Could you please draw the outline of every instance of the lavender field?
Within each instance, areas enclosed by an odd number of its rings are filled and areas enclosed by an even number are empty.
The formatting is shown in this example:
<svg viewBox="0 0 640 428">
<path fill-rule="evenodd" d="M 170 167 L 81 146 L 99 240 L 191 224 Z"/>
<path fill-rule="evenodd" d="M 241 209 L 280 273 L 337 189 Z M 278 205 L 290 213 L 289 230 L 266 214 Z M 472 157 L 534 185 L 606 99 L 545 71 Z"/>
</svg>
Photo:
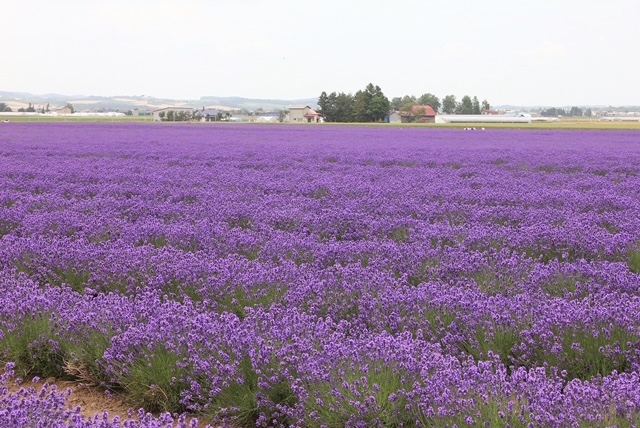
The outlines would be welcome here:
<svg viewBox="0 0 640 428">
<path fill-rule="evenodd" d="M 382 427 L 628 427 L 640 425 L 640 132 L 523 131 L 505 130 L 466 132 L 460 130 L 329 127 L 92 125 L 84 124 L 11 124 L 0 128 L 0 361 L 8 364 L 0 385 L 0 419 L 23 427 L 45 414 L 53 426 L 96 427 L 169 427 L 173 422 L 169 416 L 144 416 L 137 422 L 90 420 L 66 410 L 63 394 L 10 393 L 5 386 L 10 376 L 73 379 L 105 388 L 148 412 L 192 413 L 215 426 Z"/>
</svg>

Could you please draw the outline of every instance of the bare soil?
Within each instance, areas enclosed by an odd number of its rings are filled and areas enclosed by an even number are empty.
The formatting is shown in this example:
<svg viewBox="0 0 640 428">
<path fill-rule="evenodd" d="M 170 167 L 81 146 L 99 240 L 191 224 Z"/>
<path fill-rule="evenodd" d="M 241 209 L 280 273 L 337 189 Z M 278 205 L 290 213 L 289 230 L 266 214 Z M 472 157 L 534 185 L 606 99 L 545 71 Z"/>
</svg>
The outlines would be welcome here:
<svg viewBox="0 0 640 428">
<path fill-rule="evenodd" d="M 109 413 L 109 419 L 112 420 L 115 416 L 119 416 L 121 421 L 136 420 L 136 417 L 130 419 L 128 416 L 131 406 L 117 396 L 110 397 L 105 391 L 99 388 L 73 381 L 69 381 L 59 380 L 55 378 L 42 379 L 38 383 L 34 383 L 29 380 L 24 380 L 20 383 L 16 382 L 16 378 L 9 380 L 7 387 L 10 393 L 14 393 L 23 388 L 27 389 L 33 387 L 36 391 L 40 391 L 45 382 L 51 385 L 55 385 L 58 391 L 61 392 L 71 389 L 72 393 L 68 399 L 68 408 L 73 410 L 81 406 L 81 414 L 87 418 L 92 418 L 98 415 L 102 416 L 105 411 Z M 206 428 L 207 424 L 200 422 L 198 428 Z M 4 372 L 0 370 L 0 376 Z"/>
</svg>

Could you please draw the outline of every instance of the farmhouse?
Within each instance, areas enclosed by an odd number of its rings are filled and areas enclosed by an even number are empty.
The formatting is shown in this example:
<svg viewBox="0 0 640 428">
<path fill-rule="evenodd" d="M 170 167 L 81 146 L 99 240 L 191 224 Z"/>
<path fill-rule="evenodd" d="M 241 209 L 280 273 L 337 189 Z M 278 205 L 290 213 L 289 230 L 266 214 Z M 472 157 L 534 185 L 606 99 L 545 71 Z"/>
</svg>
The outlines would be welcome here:
<svg viewBox="0 0 640 428">
<path fill-rule="evenodd" d="M 425 105 L 415 105 L 408 111 L 401 111 L 400 114 L 401 123 L 409 123 L 413 122 L 418 123 L 435 123 L 435 118 L 437 114 L 431 106 Z"/>
<path fill-rule="evenodd" d="M 218 110 L 216 109 L 205 109 L 203 106 L 203 110 L 197 111 L 193 114 L 199 117 L 201 121 L 206 122 L 216 121 L 218 118 Z"/>
<path fill-rule="evenodd" d="M 67 105 L 67 106 L 57 109 L 54 110 L 55 113 L 63 115 L 70 114 L 74 113 L 73 112 L 71 107 Z"/>
<path fill-rule="evenodd" d="M 303 106 L 293 106 L 289 107 L 289 120 L 287 120 L 291 122 L 304 123 L 320 123 L 322 120 L 322 115 L 318 113 L 312 108 L 308 105 Z"/>
<path fill-rule="evenodd" d="M 183 112 L 188 115 L 191 115 L 193 112 L 193 108 L 179 107 L 167 107 L 153 111 L 153 121 L 161 121 L 163 117 L 166 117 L 171 110 L 174 115 L 178 113 Z"/>
</svg>

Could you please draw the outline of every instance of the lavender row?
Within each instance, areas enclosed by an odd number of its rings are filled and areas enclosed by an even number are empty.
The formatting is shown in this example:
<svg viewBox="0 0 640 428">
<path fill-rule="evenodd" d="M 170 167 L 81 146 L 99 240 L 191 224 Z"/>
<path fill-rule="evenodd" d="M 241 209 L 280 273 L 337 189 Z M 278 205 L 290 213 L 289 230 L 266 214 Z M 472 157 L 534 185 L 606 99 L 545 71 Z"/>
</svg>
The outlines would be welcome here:
<svg viewBox="0 0 640 428">
<path fill-rule="evenodd" d="M 132 403 L 154 411 L 190 411 L 231 424 L 430 426 L 475 425 L 545 426 L 620 425 L 638 423 L 638 410 L 640 262 L 638 135 L 634 133 L 460 132 L 407 129 L 235 127 L 49 126 L 25 127 L 2 128 L 0 158 L 0 264 L 3 294 L 0 312 L 0 355 L 24 372 L 42 372 L 93 381 L 127 394 Z"/>
</svg>

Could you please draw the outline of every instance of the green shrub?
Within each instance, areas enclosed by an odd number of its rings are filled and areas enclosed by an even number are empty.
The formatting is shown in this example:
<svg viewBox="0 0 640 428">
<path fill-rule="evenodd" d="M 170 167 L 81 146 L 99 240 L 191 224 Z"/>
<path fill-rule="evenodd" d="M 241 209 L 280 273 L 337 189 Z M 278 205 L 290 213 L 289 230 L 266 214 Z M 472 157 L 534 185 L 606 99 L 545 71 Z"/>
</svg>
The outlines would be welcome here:
<svg viewBox="0 0 640 428">
<path fill-rule="evenodd" d="M 420 410 L 416 410 L 417 417 L 416 418 L 418 423 L 404 426 L 414 426 L 440 428 L 461 427 L 467 427 L 482 428 L 486 427 L 499 428 L 527 428 L 533 426 L 530 412 L 526 403 L 503 400 L 497 401 L 493 398 L 483 398 L 472 394 L 467 399 L 474 404 L 469 409 L 468 414 L 460 413 L 454 416 L 445 416 L 429 417 L 425 415 Z"/>
<path fill-rule="evenodd" d="M 473 336 L 473 339 L 458 343 L 458 348 L 466 354 L 471 356 L 477 361 L 487 359 L 489 351 L 499 356 L 502 363 L 507 367 L 514 365 L 516 358 L 514 352 L 514 348 L 520 340 L 519 333 L 511 327 L 505 326 L 500 326 L 492 322 L 491 324 L 477 327 Z"/>
<path fill-rule="evenodd" d="M 103 358 L 105 351 L 110 347 L 112 338 L 115 334 L 107 334 L 95 331 L 93 331 L 86 336 L 70 342 L 67 349 L 68 355 L 64 368 L 66 374 L 77 380 L 90 384 L 104 386 L 108 384 L 109 380 L 100 364 Z"/>
<path fill-rule="evenodd" d="M 541 366 L 547 363 L 549 367 L 556 367 L 567 372 L 567 379 L 575 379 L 588 380 L 597 376 L 609 376 L 614 370 L 621 373 L 631 370 L 630 357 L 637 358 L 634 354 L 633 344 L 638 343 L 638 337 L 618 326 L 612 328 L 608 326 L 593 330 L 582 327 L 570 328 L 564 331 L 553 329 L 554 336 L 560 337 L 562 350 L 559 355 L 550 351 L 547 346 L 538 346 L 534 359 L 526 363 L 533 365 Z"/>
<path fill-rule="evenodd" d="M 182 391 L 186 390 L 186 385 L 182 383 L 186 370 L 179 368 L 177 363 L 182 360 L 177 355 L 160 347 L 152 355 L 139 358 L 134 362 L 127 375 L 118 381 L 127 394 L 127 398 L 131 404 L 145 409 L 150 412 L 164 412 L 179 413 L 187 410 L 185 406 L 180 403 Z"/>
<path fill-rule="evenodd" d="M 222 391 L 215 399 L 215 405 L 207 411 L 212 419 L 230 422 L 233 426 L 250 428 L 256 426 L 256 422 L 261 414 L 265 414 L 270 422 L 274 420 L 286 426 L 290 423 L 285 415 L 273 413 L 277 406 L 292 407 L 297 403 L 297 399 L 288 381 L 281 379 L 275 383 L 270 383 L 268 388 L 265 388 L 249 357 L 245 357 L 239 364 L 239 370 L 242 377 L 242 382 L 234 382 Z M 267 400 L 267 405 L 261 406 L 260 396 Z"/>
<path fill-rule="evenodd" d="M 586 276 L 578 273 L 570 275 L 571 274 L 566 274 L 558 273 L 542 285 L 542 290 L 547 294 L 554 297 L 564 297 L 570 293 L 572 294 L 576 292 L 578 283 L 586 284 L 590 279 Z"/>
<path fill-rule="evenodd" d="M 64 368 L 64 361 L 67 354 L 66 349 L 66 342 L 60 342 L 52 328 L 49 314 L 44 313 L 23 320 L 20 326 L 10 331 L 3 330 L 4 340 L 0 340 L 0 355 L 5 362 L 12 361 L 16 363 L 16 370 L 24 375 L 38 375 L 44 377 L 58 377 L 63 378 L 67 377 Z"/>
<path fill-rule="evenodd" d="M 407 243 L 410 238 L 411 234 L 411 230 L 406 227 L 397 227 L 392 230 L 387 237 L 392 240 L 399 244 Z"/>
<path fill-rule="evenodd" d="M 314 416 L 304 424 L 309 427 L 343 427 L 352 422 L 352 418 L 358 415 L 358 421 L 364 422 L 369 426 L 383 426 L 387 427 L 408 426 L 414 426 L 415 419 L 414 414 L 406 409 L 407 401 L 398 391 L 411 389 L 414 380 L 401 370 L 390 366 L 381 361 L 372 361 L 367 364 L 352 366 L 346 363 L 334 368 L 330 382 L 320 382 L 308 385 L 309 397 L 305 405 L 306 413 Z M 363 414 L 364 406 L 368 410 Z"/>
<path fill-rule="evenodd" d="M 631 251 L 629 254 L 628 266 L 629 266 L 630 271 L 636 274 L 640 274 L 640 251 Z"/>
<path fill-rule="evenodd" d="M 264 284 L 246 289 L 241 286 L 235 286 L 235 289 L 230 290 L 226 290 L 214 298 L 218 306 L 217 311 L 221 313 L 229 312 L 234 314 L 242 320 L 246 317 L 246 307 L 261 307 L 268 308 L 274 304 L 280 303 L 286 293 L 285 287 L 281 284 L 275 284 Z"/>
</svg>

